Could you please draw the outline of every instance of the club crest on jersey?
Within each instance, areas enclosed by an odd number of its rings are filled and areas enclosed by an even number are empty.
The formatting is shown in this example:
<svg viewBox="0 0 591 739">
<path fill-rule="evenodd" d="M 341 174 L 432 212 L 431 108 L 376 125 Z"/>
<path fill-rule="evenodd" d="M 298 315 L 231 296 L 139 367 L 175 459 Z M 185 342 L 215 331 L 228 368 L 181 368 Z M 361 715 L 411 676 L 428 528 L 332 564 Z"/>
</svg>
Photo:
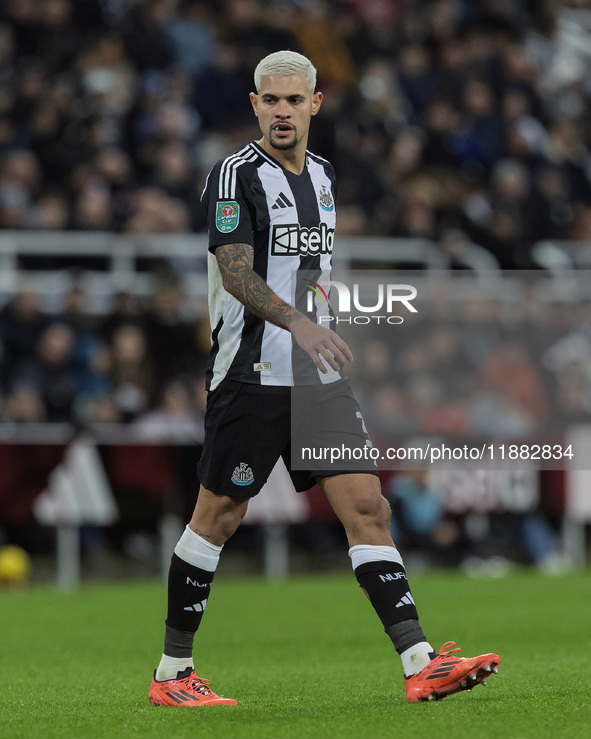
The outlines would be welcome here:
<svg viewBox="0 0 591 739">
<path fill-rule="evenodd" d="M 218 201 L 216 211 L 216 219 L 215 221 L 217 230 L 223 233 L 228 233 L 233 231 L 237 228 L 239 221 L 239 204 L 235 201 Z"/>
<path fill-rule="evenodd" d="M 322 185 L 319 192 L 319 202 L 321 207 L 326 211 L 333 211 L 334 207 L 334 204 L 332 196 L 330 192 L 325 185 Z"/>
<path fill-rule="evenodd" d="M 241 462 L 234 470 L 231 478 L 232 482 L 238 485 L 243 486 L 250 485 L 254 480 L 254 476 L 251 468 L 245 462 Z"/>
</svg>

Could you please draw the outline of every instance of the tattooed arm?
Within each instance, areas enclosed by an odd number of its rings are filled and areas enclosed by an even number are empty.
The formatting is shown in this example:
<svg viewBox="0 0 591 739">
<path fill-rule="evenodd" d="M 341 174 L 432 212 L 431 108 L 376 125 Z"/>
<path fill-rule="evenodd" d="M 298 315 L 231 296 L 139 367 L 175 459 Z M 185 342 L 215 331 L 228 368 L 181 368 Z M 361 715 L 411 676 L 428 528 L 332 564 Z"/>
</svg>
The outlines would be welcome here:
<svg viewBox="0 0 591 739">
<path fill-rule="evenodd" d="M 321 372 L 326 373 L 326 368 L 320 359 L 320 355 L 335 370 L 353 358 L 348 346 L 335 332 L 314 323 L 300 312 L 277 296 L 253 269 L 254 257 L 254 248 L 247 244 L 233 244 L 216 247 L 215 252 L 225 290 L 241 302 L 250 312 L 271 323 L 291 332 L 298 344 L 307 352 Z"/>
<path fill-rule="evenodd" d="M 282 328 L 289 330 L 291 322 L 297 312 L 294 308 L 278 297 L 258 274 L 253 271 L 254 255 L 254 248 L 247 244 L 234 244 L 217 247 L 215 253 L 222 277 L 224 289 L 244 304 L 247 309 L 256 315 Z"/>
</svg>

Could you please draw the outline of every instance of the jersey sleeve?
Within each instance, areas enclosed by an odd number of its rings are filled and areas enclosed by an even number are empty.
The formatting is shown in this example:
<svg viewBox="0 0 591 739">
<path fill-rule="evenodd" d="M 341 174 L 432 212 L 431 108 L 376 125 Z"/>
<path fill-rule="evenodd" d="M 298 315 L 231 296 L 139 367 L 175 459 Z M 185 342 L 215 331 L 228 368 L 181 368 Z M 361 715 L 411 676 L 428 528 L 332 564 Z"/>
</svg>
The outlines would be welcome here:
<svg viewBox="0 0 591 739">
<path fill-rule="evenodd" d="M 332 185 L 333 197 L 335 204 L 338 199 L 338 190 L 337 179 L 336 174 L 334 169 L 331 164 L 329 174 L 331 181 Z"/>
<path fill-rule="evenodd" d="M 213 253 L 218 246 L 239 243 L 244 243 L 254 246 L 253 227 L 253 219 L 254 207 L 248 183 L 249 175 L 248 166 L 236 166 L 236 162 L 230 158 L 217 163 L 209 174 L 203 195 L 202 201 L 207 213 L 207 220 L 209 239 L 209 251 Z"/>
</svg>

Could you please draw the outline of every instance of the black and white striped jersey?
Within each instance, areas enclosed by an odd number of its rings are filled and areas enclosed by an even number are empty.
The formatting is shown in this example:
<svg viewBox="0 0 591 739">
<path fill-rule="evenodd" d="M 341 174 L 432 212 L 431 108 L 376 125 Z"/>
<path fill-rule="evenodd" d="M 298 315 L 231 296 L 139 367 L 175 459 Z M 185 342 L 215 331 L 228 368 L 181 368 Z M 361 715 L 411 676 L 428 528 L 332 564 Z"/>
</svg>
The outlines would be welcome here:
<svg viewBox="0 0 591 739">
<path fill-rule="evenodd" d="M 254 269 L 280 298 L 293 305 L 293 279 L 298 309 L 305 303 L 310 275 L 329 280 L 335 227 L 335 173 L 329 162 L 307 151 L 305 168 L 300 176 L 288 171 L 253 142 L 238 152 L 218 162 L 208 175 L 202 199 L 208 215 L 209 247 L 209 308 L 212 331 L 212 345 L 207 374 L 207 388 L 213 391 L 225 377 L 243 382 L 268 385 L 289 386 L 294 385 L 294 368 L 299 383 L 304 376 L 310 384 L 336 381 L 342 375 L 329 369 L 327 376 L 318 372 L 309 358 L 294 342 L 290 333 L 255 316 L 223 288 L 221 275 L 214 253 L 218 246 L 244 242 L 254 247 Z M 313 310 L 329 309 L 318 305 Z M 297 279 L 302 274 L 302 285 Z"/>
</svg>

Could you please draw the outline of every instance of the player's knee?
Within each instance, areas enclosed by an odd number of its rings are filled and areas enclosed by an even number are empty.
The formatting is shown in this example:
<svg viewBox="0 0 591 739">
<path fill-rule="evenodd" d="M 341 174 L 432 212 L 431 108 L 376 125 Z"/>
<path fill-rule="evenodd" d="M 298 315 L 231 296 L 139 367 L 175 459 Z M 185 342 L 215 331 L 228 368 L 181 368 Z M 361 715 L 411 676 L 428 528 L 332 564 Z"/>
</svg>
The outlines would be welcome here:
<svg viewBox="0 0 591 739">
<path fill-rule="evenodd" d="M 198 499 L 197 505 L 190 523 L 191 528 L 198 533 L 202 532 L 207 539 L 218 545 L 223 545 L 235 532 L 239 526 L 247 510 L 249 500 L 237 501 L 227 496 L 215 496 L 205 491 L 202 498 Z"/>
<path fill-rule="evenodd" d="M 380 492 L 379 501 L 377 515 L 377 522 L 380 526 L 389 530 L 391 522 L 391 508 L 390 504 Z"/>
<path fill-rule="evenodd" d="M 372 491 L 371 493 L 367 493 L 359 497 L 357 503 L 357 515 L 361 518 L 369 522 L 374 526 L 378 528 L 389 528 L 391 516 L 391 508 L 388 502 L 379 491 Z"/>
<path fill-rule="evenodd" d="M 233 535 L 238 528 L 247 510 L 237 509 L 229 511 L 224 511 L 219 513 L 216 519 L 216 523 L 219 534 L 227 540 Z"/>
</svg>

